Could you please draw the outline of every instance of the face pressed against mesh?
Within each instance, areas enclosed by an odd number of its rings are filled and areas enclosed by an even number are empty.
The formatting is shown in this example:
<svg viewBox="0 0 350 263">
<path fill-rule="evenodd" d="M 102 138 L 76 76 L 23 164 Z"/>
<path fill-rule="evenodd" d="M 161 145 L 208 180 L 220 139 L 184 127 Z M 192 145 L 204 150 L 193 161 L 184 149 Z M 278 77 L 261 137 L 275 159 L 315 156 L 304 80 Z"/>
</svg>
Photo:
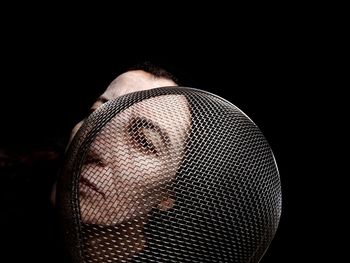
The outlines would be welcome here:
<svg viewBox="0 0 350 263">
<path fill-rule="evenodd" d="M 90 114 L 105 103 L 109 101 L 117 98 L 126 94 L 132 93 L 137 91 L 148 90 L 160 87 L 173 87 L 177 86 L 176 79 L 168 72 L 163 69 L 149 63 L 144 63 L 140 65 L 137 65 L 125 72 L 117 76 L 108 86 L 105 90 L 96 100 L 92 105 L 90 109 Z M 76 124 L 71 131 L 69 140 L 66 149 L 67 150 L 76 133 L 83 124 L 85 120 L 82 120 Z M 55 205 L 56 199 L 56 183 L 55 183 L 52 190 L 51 195 L 51 200 L 54 206 Z"/>
<path fill-rule="evenodd" d="M 174 179 L 184 154 L 185 144 L 191 125 L 190 113 L 185 97 L 178 95 L 168 95 L 149 99 L 138 103 L 119 113 L 103 128 L 92 143 L 86 157 L 81 173 L 79 188 L 80 194 L 80 209 L 83 222 L 92 224 L 109 225 L 115 225 L 139 216 L 145 216 L 152 208 L 160 204 L 167 195 L 166 185 Z"/>
<path fill-rule="evenodd" d="M 71 144 L 61 183 L 63 190 L 60 201 L 67 228 L 66 233 L 72 255 L 78 262 L 258 262 L 274 236 L 281 212 L 281 199 L 279 175 L 273 154 L 260 130 L 248 117 L 232 104 L 215 95 L 198 90 L 180 87 L 172 88 L 167 87 L 125 95 L 102 106 L 87 119 Z"/>
</svg>

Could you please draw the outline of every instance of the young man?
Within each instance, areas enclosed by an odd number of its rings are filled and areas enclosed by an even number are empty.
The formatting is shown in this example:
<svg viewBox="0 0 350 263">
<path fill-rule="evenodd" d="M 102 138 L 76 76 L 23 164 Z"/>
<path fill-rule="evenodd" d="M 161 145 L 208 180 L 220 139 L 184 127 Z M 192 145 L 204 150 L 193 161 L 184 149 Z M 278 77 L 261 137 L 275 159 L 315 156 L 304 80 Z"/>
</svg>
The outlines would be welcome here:
<svg viewBox="0 0 350 263">
<path fill-rule="evenodd" d="M 172 86 L 178 86 L 176 78 L 170 73 L 164 69 L 153 64 L 149 62 L 144 62 L 131 67 L 125 70 L 126 71 L 115 78 L 106 89 L 97 99 L 90 108 L 90 112 L 94 111 L 103 104 L 109 101 L 117 98 L 123 95 L 134 92 L 144 90 L 149 90 L 154 88 Z M 72 140 L 77 132 L 84 122 L 84 119 L 75 125 L 71 132 L 70 138 L 67 147 L 68 148 Z M 55 203 L 56 189 L 56 185 L 54 185 L 51 197 L 53 204 Z"/>
<path fill-rule="evenodd" d="M 187 99 L 182 95 L 173 95 L 158 96 L 140 101 L 131 105 L 117 114 L 107 123 L 102 127 L 89 146 L 80 171 L 78 190 L 80 218 L 85 239 L 84 243 L 86 257 L 95 260 L 97 254 L 104 250 L 96 247 L 105 247 L 107 242 L 115 242 L 116 249 L 126 249 L 127 252 L 119 254 L 121 260 L 129 259 L 144 247 L 147 242 L 142 229 L 147 222 L 149 214 L 153 209 L 165 211 L 171 208 L 176 201 L 168 188 L 175 178 L 185 153 L 185 147 L 191 126 L 191 115 Z M 102 118 L 108 113 L 102 105 L 121 96 L 138 91 L 148 90 L 160 87 L 173 87 L 177 85 L 172 75 L 160 68 L 147 63 L 133 68 L 118 76 L 97 99 L 91 107 L 91 112 L 98 111 Z M 77 136 L 77 132 L 80 128 L 84 130 L 83 124 L 90 125 L 90 120 L 86 119 L 77 124 L 72 131 L 69 143 Z M 105 260 L 112 251 L 108 249 L 102 256 Z M 110 235 L 102 234 L 109 230 Z M 97 227 L 102 231 L 94 231 Z"/>
</svg>

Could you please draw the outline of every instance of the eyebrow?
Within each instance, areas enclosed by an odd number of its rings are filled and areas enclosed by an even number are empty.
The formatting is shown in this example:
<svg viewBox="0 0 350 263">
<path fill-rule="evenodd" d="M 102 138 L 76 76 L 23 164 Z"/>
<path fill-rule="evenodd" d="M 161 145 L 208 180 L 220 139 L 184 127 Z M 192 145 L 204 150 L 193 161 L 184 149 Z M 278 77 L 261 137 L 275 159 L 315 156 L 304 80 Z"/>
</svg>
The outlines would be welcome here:
<svg viewBox="0 0 350 263">
<path fill-rule="evenodd" d="M 85 158 L 85 164 L 91 162 L 102 162 L 103 164 L 103 154 L 99 153 L 94 147 L 90 147 L 87 152 Z"/>
</svg>

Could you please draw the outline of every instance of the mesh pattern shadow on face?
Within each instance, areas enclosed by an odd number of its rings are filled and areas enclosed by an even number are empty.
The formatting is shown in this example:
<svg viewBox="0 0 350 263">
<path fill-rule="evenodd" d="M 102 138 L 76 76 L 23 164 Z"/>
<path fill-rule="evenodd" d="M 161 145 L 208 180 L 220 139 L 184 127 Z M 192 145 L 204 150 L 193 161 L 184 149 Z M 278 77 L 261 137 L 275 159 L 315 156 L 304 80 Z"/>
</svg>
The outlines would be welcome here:
<svg viewBox="0 0 350 263">
<path fill-rule="evenodd" d="M 281 192 L 278 170 L 271 150 L 260 130 L 248 117 L 232 104 L 212 94 L 189 88 L 161 88 L 127 95 L 105 104 L 88 118 L 72 143 L 67 156 L 67 164 L 61 179 L 61 184 L 66 186 L 63 191 L 61 204 L 64 223 L 73 233 L 67 234 L 67 241 L 77 249 L 71 252 L 77 262 L 257 262 L 268 248 L 277 228 L 281 211 Z"/>
</svg>

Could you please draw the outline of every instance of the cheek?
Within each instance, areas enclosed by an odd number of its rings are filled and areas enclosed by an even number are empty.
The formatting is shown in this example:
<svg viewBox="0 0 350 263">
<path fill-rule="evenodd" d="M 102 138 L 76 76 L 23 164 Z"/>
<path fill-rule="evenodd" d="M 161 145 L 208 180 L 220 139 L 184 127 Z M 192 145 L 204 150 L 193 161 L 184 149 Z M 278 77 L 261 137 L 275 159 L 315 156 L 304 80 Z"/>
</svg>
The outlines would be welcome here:
<svg viewBox="0 0 350 263">
<path fill-rule="evenodd" d="M 101 190 L 105 193 L 114 191 L 115 187 L 114 177 L 114 173 L 113 169 L 109 166 L 101 166 L 93 164 L 88 164 L 90 165 L 85 165 L 82 170 L 81 175 L 82 176 L 89 179 L 92 182 L 96 184 L 99 188 Z"/>
<path fill-rule="evenodd" d="M 124 182 L 129 181 L 130 184 L 134 182 L 141 184 L 149 184 L 169 177 L 171 173 L 169 168 L 169 164 L 160 158 L 145 155 L 134 150 L 127 149 L 128 154 L 126 154 L 120 155 L 116 156 L 114 164 L 115 168 L 115 173 L 116 179 Z"/>
</svg>

